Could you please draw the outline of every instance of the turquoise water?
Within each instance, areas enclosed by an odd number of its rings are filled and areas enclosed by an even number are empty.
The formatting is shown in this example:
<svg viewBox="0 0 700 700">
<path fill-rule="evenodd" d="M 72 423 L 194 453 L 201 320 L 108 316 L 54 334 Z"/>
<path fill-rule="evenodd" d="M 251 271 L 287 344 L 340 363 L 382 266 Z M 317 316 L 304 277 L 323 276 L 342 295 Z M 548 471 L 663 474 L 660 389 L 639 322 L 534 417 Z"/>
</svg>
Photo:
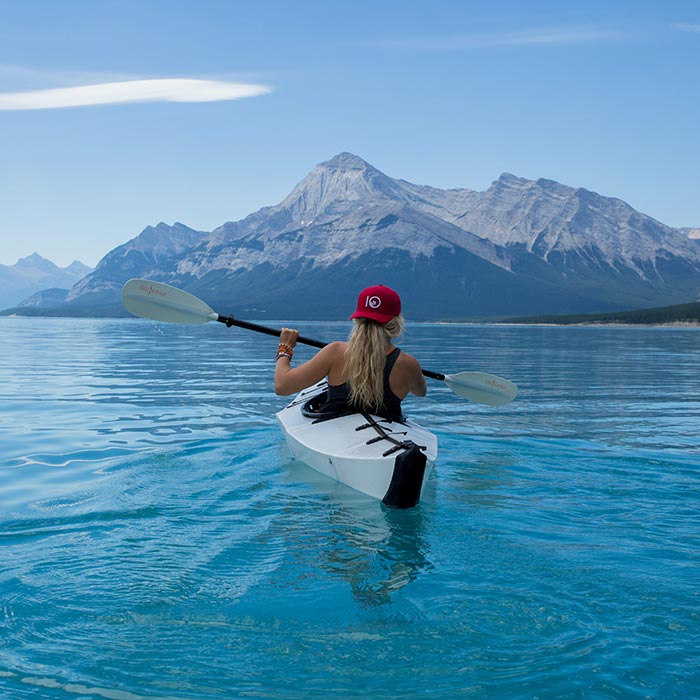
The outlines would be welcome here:
<svg viewBox="0 0 700 700">
<path fill-rule="evenodd" d="M 286 403 L 271 392 L 273 339 L 215 325 L 173 326 L 134 320 L 0 319 L 0 697 L 14 699 L 259 698 L 488 698 L 509 699 L 700 698 L 700 371 L 700 330 L 413 325 L 403 344 L 434 371 L 482 370 L 504 375 L 520 385 L 520 398 L 497 410 L 468 403 L 433 381 L 428 399 L 407 402 L 407 412 L 439 435 L 440 455 L 423 502 L 415 511 L 393 512 L 290 461 L 273 414 Z M 346 324 L 303 323 L 303 334 L 327 340 L 345 335 Z"/>
</svg>

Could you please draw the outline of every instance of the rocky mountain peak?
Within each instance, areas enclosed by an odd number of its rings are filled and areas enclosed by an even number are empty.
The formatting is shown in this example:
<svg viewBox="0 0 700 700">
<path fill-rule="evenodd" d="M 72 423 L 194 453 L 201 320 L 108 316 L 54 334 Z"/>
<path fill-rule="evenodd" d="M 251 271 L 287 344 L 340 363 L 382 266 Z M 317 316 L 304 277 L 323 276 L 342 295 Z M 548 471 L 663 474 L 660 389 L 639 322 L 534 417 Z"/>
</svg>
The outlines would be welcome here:
<svg viewBox="0 0 700 700">
<path fill-rule="evenodd" d="M 58 268 L 54 263 L 35 252 L 30 255 L 19 259 L 16 264 L 15 267 L 19 269 L 28 269 L 41 270 L 49 272 Z"/>
<path fill-rule="evenodd" d="M 323 167 L 328 169 L 349 170 L 376 170 L 372 165 L 360 157 L 348 152 L 341 152 L 332 158 L 319 164 L 319 167 Z"/>
<path fill-rule="evenodd" d="M 174 248 L 188 247 L 204 234 L 194 230 L 180 223 L 176 223 L 171 226 L 163 222 L 159 222 L 156 226 L 146 226 L 140 234 L 130 242 L 136 248 L 142 248 L 145 246 L 159 246 L 167 249 Z"/>
<path fill-rule="evenodd" d="M 333 158 L 318 165 L 295 187 L 287 198 L 279 206 L 288 210 L 293 219 L 303 223 L 316 219 L 320 216 L 332 216 L 360 203 L 364 205 L 371 204 L 384 200 L 405 201 L 406 194 L 398 183 L 359 157 L 344 151 Z"/>
<path fill-rule="evenodd" d="M 492 186 L 498 185 L 511 186 L 516 186 L 520 185 L 531 184 L 531 181 L 524 178 L 522 178 L 510 173 L 504 172 L 499 177 L 499 178 L 492 183 Z"/>
<path fill-rule="evenodd" d="M 76 261 L 64 269 L 35 252 L 30 255 L 19 259 L 15 265 L 11 266 L 0 265 L 0 309 L 10 308 L 35 293 L 48 288 L 60 288 L 64 291 L 72 286 L 92 269 Z"/>
<path fill-rule="evenodd" d="M 74 275 L 78 278 L 82 277 L 90 273 L 93 269 L 79 260 L 75 260 L 64 269 L 68 272 Z"/>
</svg>

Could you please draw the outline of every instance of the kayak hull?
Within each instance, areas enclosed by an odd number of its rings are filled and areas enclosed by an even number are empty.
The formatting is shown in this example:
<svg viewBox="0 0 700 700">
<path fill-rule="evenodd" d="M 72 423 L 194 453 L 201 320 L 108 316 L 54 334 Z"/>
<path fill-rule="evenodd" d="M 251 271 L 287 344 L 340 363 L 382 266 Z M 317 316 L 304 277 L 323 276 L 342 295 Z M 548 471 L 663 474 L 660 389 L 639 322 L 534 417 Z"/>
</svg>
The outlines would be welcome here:
<svg viewBox="0 0 700 700">
<path fill-rule="evenodd" d="M 354 413 L 329 418 L 321 414 L 315 414 L 308 408 L 318 403 L 326 389 L 325 381 L 300 393 L 277 417 L 293 457 L 324 475 L 369 496 L 384 501 L 388 506 L 409 507 L 417 503 L 421 492 L 432 471 L 437 455 L 437 440 L 435 435 L 410 420 L 392 421 L 368 414 Z"/>
</svg>

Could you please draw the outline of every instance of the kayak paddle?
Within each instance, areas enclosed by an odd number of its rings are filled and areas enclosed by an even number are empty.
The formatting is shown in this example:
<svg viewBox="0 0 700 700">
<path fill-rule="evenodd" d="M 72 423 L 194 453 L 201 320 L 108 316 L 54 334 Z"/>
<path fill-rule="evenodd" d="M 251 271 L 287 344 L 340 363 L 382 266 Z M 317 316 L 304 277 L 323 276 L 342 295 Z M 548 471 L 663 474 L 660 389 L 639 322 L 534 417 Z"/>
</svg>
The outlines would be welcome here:
<svg viewBox="0 0 700 700">
<path fill-rule="evenodd" d="M 122 301 L 127 310 L 135 315 L 157 321 L 184 324 L 202 324 L 214 321 L 277 337 L 281 331 L 254 323 L 236 319 L 232 316 L 220 315 L 199 298 L 187 292 L 163 283 L 140 279 L 131 279 L 122 288 Z M 491 406 L 500 406 L 513 400 L 519 391 L 514 383 L 495 375 L 478 372 L 462 372 L 452 375 L 447 375 L 422 369 L 423 376 L 442 381 L 455 393 L 474 402 Z M 324 348 L 326 343 L 299 335 L 296 342 L 318 348 Z"/>
</svg>

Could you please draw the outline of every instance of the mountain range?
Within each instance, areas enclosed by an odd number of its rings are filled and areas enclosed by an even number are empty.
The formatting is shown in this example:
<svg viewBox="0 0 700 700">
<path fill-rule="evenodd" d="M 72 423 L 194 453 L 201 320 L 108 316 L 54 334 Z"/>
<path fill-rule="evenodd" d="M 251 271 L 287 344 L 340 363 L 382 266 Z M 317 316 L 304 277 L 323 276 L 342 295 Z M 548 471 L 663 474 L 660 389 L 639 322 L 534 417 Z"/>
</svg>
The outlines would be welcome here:
<svg viewBox="0 0 700 700">
<path fill-rule="evenodd" d="M 354 154 L 342 153 L 314 168 L 280 204 L 263 208 L 239 221 L 225 223 L 211 232 L 197 231 L 182 224 L 149 226 L 139 235 L 108 253 L 93 270 L 74 285 L 62 301 L 36 297 L 24 307 L 71 315 L 125 314 L 118 298 L 122 285 L 130 277 L 145 277 L 174 284 L 203 298 L 219 312 L 259 318 L 330 319 L 346 318 L 360 288 L 381 282 L 400 292 L 407 315 L 414 319 L 471 319 L 531 314 L 603 312 L 690 302 L 700 294 L 700 230 L 671 228 L 639 212 L 621 200 L 544 179 L 533 181 L 503 173 L 487 190 L 441 189 L 391 178 Z"/>
<path fill-rule="evenodd" d="M 0 264 L 0 309 L 17 305 L 29 296 L 48 288 L 59 288 L 67 291 L 93 269 L 76 260 L 67 267 L 60 267 L 36 253 L 32 255 L 19 259 L 16 264 L 9 266 Z"/>
</svg>

